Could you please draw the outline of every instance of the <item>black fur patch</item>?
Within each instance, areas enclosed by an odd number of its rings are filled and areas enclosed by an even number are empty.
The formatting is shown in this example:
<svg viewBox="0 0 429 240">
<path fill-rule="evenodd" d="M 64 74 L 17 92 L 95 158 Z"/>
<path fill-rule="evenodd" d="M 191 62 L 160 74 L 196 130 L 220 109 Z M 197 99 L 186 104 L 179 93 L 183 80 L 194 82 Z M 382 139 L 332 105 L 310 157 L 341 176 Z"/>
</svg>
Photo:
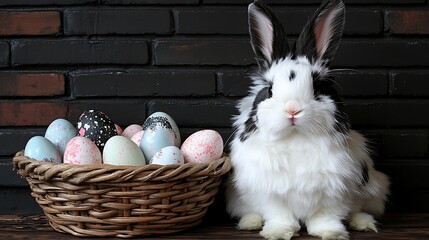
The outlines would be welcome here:
<svg viewBox="0 0 429 240">
<path fill-rule="evenodd" d="M 293 79 L 297 76 L 296 75 L 295 71 L 291 70 L 289 77 L 289 81 L 295 80 Z"/>
<path fill-rule="evenodd" d="M 263 39 L 260 35 L 263 31 L 259 30 L 256 18 L 249 14 L 249 30 L 251 37 L 251 43 L 254 51 L 257 57 L 257 61 L 259 66 L 263 68 L 267 68 L 276 60 L 282 59 L 286 57 L 290 52 L 286 33 L 280 21 L 276 17 L 273 12 L 269 9 L 267 5 L 260 1 L 255 1 L 254 5 L 257 9 L 257 11 L 265 15 L 270 21 L 272 25 L 273 31 L 272 48 L 271 57 L 271 61 L 268 61 L 261 50 L 263 45 L 262 39 Z"/>
<path fill-rule="evenodd" d="M 316 11 L 307 23 L 300 35 L 296 43 L 296 51 L 297 55 L 301 56 L 305 56 L 313 63 L 315 60 L 320 59 L 324 65 L 328 66 L 332 59 L 336 51 L 340 41 L 344 26 L 344 11 L 337 14 L 333 19 L 332 24 L 331 22 L 332 35 L 330 38 L 326 51 L 323 53 L 317 53 L 316 31 L 317 25 L 319 20 L 324 18 L 328 14 L 336 8 L 337 4 L 343 4 L 339 1 L 323 1 L 322 4 Z"/>
<path fill-rule="evenodd" d="M 350 129 L 350 123 L 347 115 L 344 110 L 344 104 L 339 94 L 334 86 L 334 81 L 328 78 L 324 78 L 318 73 L 314 72 L 313 74 L 312 72 L 313 80 L 314 99 L 318 101 L 322 100 L 321 96 L 327 96 L 333 100 L 336 106 L 335 118 L 336 120 L 335 129 L 342 134 L 346 134 Z"/>
<path fill-rule="evenodd" d="M 366 163 L 364 162 L 362 166 L 361 173 L 361 181 L 360 185 L 363 186 L 364 186 L 369 182 L 369 178 L 368 167 Z"/>
<path fill-rule="evenodd" d="M 260 90 L 257 94 L 254 100 L 251 113 L 249 114 L 249 118 L 246 120 L 244 130 L 240 135 L 240 141 L 244 142 L 249 136 L 252 133 L 257 129 L 256 124 L 256 116 L 257 106 L 263 101 L 271 97 L 272 95 L 272 87 L 271 85 L 268 87 L 266 87 Z"/>
</svg>

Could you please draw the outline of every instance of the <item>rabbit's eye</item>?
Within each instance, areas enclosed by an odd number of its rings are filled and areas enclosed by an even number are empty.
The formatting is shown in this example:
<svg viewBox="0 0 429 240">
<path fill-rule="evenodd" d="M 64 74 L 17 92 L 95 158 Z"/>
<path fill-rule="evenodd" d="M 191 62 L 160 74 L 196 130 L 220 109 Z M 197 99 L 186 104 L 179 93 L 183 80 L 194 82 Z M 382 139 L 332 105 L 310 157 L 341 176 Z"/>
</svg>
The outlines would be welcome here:
<svg viewBox="0 0 429 240">
<path fill-rule="evenodd" d="M 291 81 L 295 79 L 296 75 L 295 71 L 291 70 L 289 77 L 289 81 Z"/>
<path fill-rule="evenodd" d="M 272 97 L 272 83 L 268 88 L 268 97 Z"/>
</svg>

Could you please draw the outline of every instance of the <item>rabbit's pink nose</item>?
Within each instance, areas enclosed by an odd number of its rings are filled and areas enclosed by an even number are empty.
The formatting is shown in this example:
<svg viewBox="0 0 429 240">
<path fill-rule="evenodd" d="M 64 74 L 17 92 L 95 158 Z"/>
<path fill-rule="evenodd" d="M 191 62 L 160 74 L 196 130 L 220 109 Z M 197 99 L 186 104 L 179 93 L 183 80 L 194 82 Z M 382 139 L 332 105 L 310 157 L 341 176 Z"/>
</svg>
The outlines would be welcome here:
<svg viewBox="0 0 429 240">
<path fill-rule="evenodd" d="M 302 116 L 303 115 L 303 111 L 298 101 L 294 100 L 290 100 L 285 104 L 284 108 L 285 110 L 288 114 L 288 118 L 297 118 Z"/>
</svg>

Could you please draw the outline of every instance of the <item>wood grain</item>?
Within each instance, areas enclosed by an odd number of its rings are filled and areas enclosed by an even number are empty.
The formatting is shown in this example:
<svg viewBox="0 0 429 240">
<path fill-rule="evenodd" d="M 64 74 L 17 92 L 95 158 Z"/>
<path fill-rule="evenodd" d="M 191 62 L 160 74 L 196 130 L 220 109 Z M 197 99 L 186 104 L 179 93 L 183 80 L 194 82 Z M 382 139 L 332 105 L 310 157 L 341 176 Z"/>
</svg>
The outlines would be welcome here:
<svg viewBox="0 0 429 240">
<path fill-rule="evenodd" d="M 429 213 L 424 214 L 392 214 L 386 216 L 380 220 L 379 233 L 351 231 L 351 239 L 383 239 L 406 240 L 429 239 Z M 58 233 L 51 228 L 43 215 L 0 215 L 0 239 L 32 239 L 36 240 L 55 239 L 59 240 L 66 239 L 103 239 L 101 238 L 78 238 L 68 234 Z M 172 235 L 158 235 L 151 237 L 146 237 L 143 239 L 152 240 L 156 239 L 173 240 L 196 239 L 223 239 L 227 240 L 246 239 L 262 239 L 259 235 L 257 231 L 238 231 L 232 223 L 224 223 L 223 224 L 207 225 L 201 225 L 190 230 Z M 303 240 L 318 239 L 308 235 L 302 230 L 299 237 L 293 239 Z M 120 239 L 118 238 L 108 238 L 111 239 Z"/>
</svg>

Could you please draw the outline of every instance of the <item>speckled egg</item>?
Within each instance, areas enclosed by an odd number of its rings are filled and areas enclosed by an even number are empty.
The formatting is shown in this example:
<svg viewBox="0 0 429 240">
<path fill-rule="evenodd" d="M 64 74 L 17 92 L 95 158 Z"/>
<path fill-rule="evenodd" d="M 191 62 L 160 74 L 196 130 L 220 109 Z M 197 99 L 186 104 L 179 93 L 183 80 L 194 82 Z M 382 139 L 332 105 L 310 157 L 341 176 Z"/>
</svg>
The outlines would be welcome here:
<svg viewBox="0 0 429 240">
<path fill-rule="evenodd" d="M 175 134 L 172 129 L 165 125 L 164 122 L 155 122 L 145 130 L 141 139 L 140 146 L 144 154 L 146 161 L 150 161 L 155 153 L 167 146 L 175 146 Z"/>
<path fill-rule="evenodd" d="M 218 159 L 222 156 L 223 152 L 223 141 L 221 135 L 217 131 L 211 130 L 202 130 L 192 134 L 184 141 L 182 145 L 181 150 L 184 156 L 185 163 L 207 163 L 214 160 Z"/>
<path fill-rule="evenodd" d="M 111 119 L 104 113 L 100 111 L 96 110 L 88 110 L 83 113 L 80 117 L 77 125 L 78 133 L 81 136 L 88 138 L 95 143 L 98 148 L 102 151 L 107 140 L 111 137 L 118 135 L 115 125 Z"/>
<path fill-rule="evenodd" d="M 132 141 L 138 146 L 140 146 L 140 144 L 144 131 L 142 130 L 134 134 L 131 138 Z"/>
<path fill-rule="evenodd" d="M 98 147 L 89 138 L 78 136 L 71 139 L 67 145 L 65 150 L 64 157 L 64 163 L 75 164 L 102 164 L 102 158 L 101 153 Z"/>
<path fill-rule="evenodd" d="M 142 126 L 137 124 L 132 124 L 125 128 L 122 134 L 122 136 L 124 136 L 128 138 L 130 138 L 137 133 L 141 131 L 142 131 Z"/>
<path fill-rule="evenodd" d="M 142 166 L 146 164 L 144 156 L 140 148 L 133 142 L 129 138 L 122 136 L 114 136 L 108 140 L 104 148 L 103 153 L 103 163 L 108 164 L 119 165 Z"/>
<path fill-rule="evenodd" d="M 165 127 L 170 129 L 174 132 L 175 136 L 175 146 L 180 148 L 181 142 L 181 137 L 179 129 L 177 125 L 171 116 L 166 113 L 162 112 L 155 112 L 148 117 L 143 125 L 143 130 L 145 130 L 149 127 L 155 122 L 161 122 Z"/>
<path fill-rule="evenodd" d="M 150 162 L 152 164 L 164 165 L 173 164 L 184 164 L 184 158 L 182 153 L 181 153 L 180 149 L 175 146 L 168 146 L 163 148 L 159 151 L 155 153 Z"/>
<path fill-rule="evenodd" d="M 55 145 L 62 155 L 63 155 L 67 144 L 71 139 L 77 135 L 77 133 L 76 129 L 73 125 L 73 124 L 68 121 L 64 119 L 56 119 L 49 125 L 45 133 L 45 137 L 49 140 Z"/>
<path fill-rule="evenodd" d="M 41 136 L 33 136 L 27 143 L 24 152 L 24 156 L 37 160 L 42 161 L 47 161 L 57 163 L 61 163 L 62 161 L 62 155 L 55 145 L 46 138 Z"/>
</svg>

